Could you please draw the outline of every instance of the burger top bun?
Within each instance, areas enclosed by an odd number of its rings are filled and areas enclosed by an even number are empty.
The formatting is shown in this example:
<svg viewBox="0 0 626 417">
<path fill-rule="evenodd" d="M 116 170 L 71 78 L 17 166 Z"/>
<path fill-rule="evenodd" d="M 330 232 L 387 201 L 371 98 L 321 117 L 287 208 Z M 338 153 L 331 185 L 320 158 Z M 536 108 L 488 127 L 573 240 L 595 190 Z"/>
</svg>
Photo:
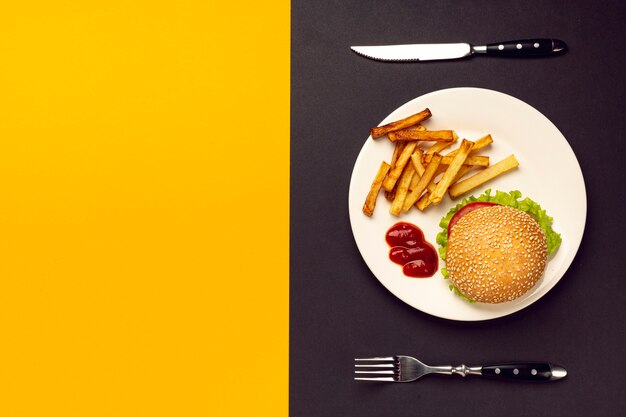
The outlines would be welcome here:
<svg viewBox="0 0 626 417">
<path fill-rule="evenodd" d="M 475 210 L 463 216 L 451 229 L 446 252 L 446 266 L 450 279 L 459 291 L 473 301 L 494 304 L 513 300 L 523 295 L 533 287 L 543 274 L 547 259 L 547 246 L 544 232 L 536 221 L 527 213 L 508 206 L 497 205 Z"/>
</svg>

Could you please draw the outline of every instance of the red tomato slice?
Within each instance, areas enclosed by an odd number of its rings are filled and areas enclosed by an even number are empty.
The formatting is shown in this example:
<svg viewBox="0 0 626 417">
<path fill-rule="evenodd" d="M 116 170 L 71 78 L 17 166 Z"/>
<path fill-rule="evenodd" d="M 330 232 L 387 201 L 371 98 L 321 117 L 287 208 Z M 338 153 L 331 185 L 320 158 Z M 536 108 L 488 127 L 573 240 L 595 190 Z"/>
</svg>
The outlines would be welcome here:
<svg viewBox="0 0 626 417">
<path fill-rule="evenodd" d="M 478 209 L 496 205 L 498 205 L 497 203 L 489 202 L 474 202 L 466 205 L 459 210 L 454 215 L 451 219 L 448 226 L 448 237 L 452 228 L 462 217 L 470 212 Z"/>
</svg>

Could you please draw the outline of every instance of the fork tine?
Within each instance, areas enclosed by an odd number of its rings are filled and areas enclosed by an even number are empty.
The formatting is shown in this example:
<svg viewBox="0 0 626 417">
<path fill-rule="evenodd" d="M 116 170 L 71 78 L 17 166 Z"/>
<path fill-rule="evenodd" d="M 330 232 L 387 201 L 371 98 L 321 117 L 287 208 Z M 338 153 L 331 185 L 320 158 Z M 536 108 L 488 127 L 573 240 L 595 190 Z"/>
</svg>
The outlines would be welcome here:
<svg viewBox="0 0 626 417">
<path fill-rule="evenodd" d="M 358 367 L 368 367 L 366 368 L 376 367 L 393 368 L 395 364 L 391 363 L 383 363 L 381 364 L 356 364 L 353 366 Z"/>
<path fill-rule="evenodd" d="M 355 358 L 355 361 L 393 361 L 395 358 L 391 356 L 392 357 L 379 357 L 361 358 Z"/>
<path fill-rule="evenodd" d="M 394 378 L 392 377 L 373 377 L 369 378 L 365 377 L 355 377 L 354 380 L 369 381 L 374 381 L 391 382 L 395 382 Z"/>
<path fill-rule="evenodd" d="M 361 371 L 357 370 L 353 372 L 356 374 L 379 374 L 394 375 L 394 371 L 392 370 L 379 370 L 365 371 Z"/>
</svg>

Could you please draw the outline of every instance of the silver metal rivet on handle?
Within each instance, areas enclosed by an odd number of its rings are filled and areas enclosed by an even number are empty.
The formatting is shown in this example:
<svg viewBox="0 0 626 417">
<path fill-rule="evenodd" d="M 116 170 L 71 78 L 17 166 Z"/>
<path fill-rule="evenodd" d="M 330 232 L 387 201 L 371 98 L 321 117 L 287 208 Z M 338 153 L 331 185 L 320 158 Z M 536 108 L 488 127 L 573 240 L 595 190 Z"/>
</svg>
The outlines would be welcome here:
<svg viewBox="0 0 626 417">
<path fill-rule="evenodd" d="M 522 47 L 522 45 L 518 43 L 516 46 L 517 49 L 521 49 Z"/>
<path fill-rule="evenodd" d="M 516 367 L 513 371 L 514 374 L 517 375 L 519 374 L 519 371 Z"/>
<path fill-rule="evenodd" d="M 494 372 L 496 373 L 494 374 L 500 374 L 501 371 L 500 368 L 496 368 Z"/>
<path fill-rule="evenodd" d="M 499 50 L 503 50 L 504 48 L 504 47 L 501 43 L 498 47 Z"/>
<path fill-rule="evenodd" d="M 538 43 L 534 43 L 534 48 L 539 48 L 540 44 Z"/>
</svg>

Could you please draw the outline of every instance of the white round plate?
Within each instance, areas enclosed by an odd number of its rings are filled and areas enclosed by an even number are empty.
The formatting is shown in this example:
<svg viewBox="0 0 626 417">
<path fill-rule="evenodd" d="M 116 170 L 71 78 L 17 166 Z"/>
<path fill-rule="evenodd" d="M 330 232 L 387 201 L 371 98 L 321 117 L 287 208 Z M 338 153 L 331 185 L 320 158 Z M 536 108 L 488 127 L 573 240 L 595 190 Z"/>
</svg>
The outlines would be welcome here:
<svg viewBox="0 0 626 417">
<path fill-rule="evenodd" d="M 439 205 L 429 207 L 423 212 L 414 209 L 397 217 L 389 213 L 390 203 L 380 193 L 372 218 L 362 212 L 364 201 L 382 160 L 390 161 L 394 146 L 386 137 L 375 140 L 368 136 L 356 162 L 352 174 L 349 193 L 349 213 L 354 238 L 364 260 L 378 280 L 397 297 L 420 311 L 442 318 L 464 321 L 488 320 L 508 315 L 527 307 L 547 293 L 562 277 L 572 262 L 582 239 L 586 218 L 586 190 L 580 166 L 568 142 L 552 122 L 533 107 L 514 97 L 491 90 L 475 88 L 453 88 L 433 92 L 416 98 L 393 111 L 380 125 L 403 118 L 427 108 L 431 109 L 432 117 L 423 123 L 429 130 L 452 129 L 462 138 L 474 140 L 490 133 L 495 141 L 484 151 L 494 163 L 513 153 L 521 166 L 452 201 L 447 195 Z M 441 218 L 464 197 L 481 194 L 487 189 L 505 191 L 518 190 L 538 203 L 554 218 L 553 227 L 562 236 L 562 244 L 550 258 L 543 277 L 529 293 L 514 301 L 492 305 L 480 303 L 470 304 L 449 290 L 449 283 L 438 271 L 433 278 L 410 278 L 403 275 L 401 267 L 388 259 L 389 247 L 385 240 L 385 232 L 398 221 L 410 222 L 422 229 L 426 240 L 437 248 L 436 239 Z M 446 264 L 440 260 L 439 269 Z"/>
</svg>

